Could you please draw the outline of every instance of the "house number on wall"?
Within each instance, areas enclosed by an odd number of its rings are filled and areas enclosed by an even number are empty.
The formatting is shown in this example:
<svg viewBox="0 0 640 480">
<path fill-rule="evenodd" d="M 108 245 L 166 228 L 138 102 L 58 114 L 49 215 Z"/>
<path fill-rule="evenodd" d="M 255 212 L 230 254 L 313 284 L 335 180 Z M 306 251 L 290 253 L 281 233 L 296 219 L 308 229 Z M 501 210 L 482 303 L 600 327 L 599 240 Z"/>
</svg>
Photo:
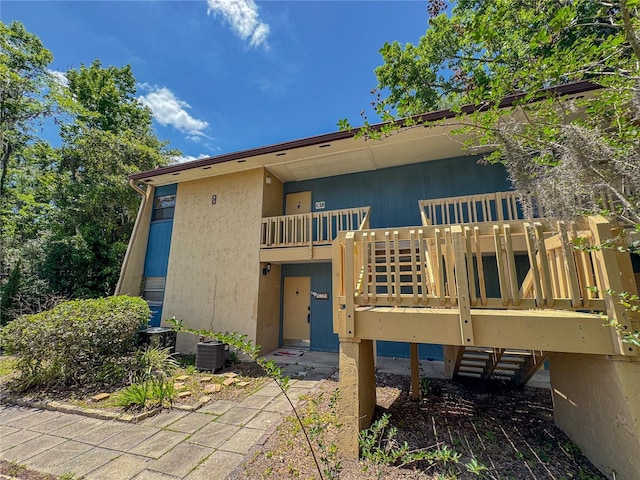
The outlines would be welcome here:
<svg viewBox="0 0 640 480">
<path fill-rule="evenodd" d="M 217 200 L 217 195 L 213 194 L 215 195 L 212 195 L 211 200 L 211 204 L 214 205 L 216 204 Z"/>
</svg>

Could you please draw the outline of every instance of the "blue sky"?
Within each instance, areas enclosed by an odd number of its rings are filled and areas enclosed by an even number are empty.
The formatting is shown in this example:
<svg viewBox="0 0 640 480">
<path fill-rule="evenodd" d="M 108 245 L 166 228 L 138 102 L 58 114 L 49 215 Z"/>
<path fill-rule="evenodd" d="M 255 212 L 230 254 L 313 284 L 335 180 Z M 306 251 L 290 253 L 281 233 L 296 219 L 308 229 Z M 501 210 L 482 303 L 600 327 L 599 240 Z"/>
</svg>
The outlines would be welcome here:
<svg viewBox="0 0 640 480">
<path fill-rule="evenodd" d="M 378 51 L 385 41 L 417 42 L 427 26 L 426 1 L 263 1 L 242 0 L 126 1 L 47 1 L 3 0 L 0 4 L 0 18 L 7 23 L 15 19 L 23 22 L 28 30 L 39 36 L 55 57 L 51 70 L 64 71 L 100 59 L 103 65 L 131 65 L 138 82 L 140 99 L 152 109 L 158 135 L 182 151 L 185 159 L 214 155 L 335 131 L 338 119 L 347 117 L 354 124 L 360 124 L 360 113 L 371 101 L 370 91 L 376 84 L 373 69 L 382 62 Z"/>
</svg>

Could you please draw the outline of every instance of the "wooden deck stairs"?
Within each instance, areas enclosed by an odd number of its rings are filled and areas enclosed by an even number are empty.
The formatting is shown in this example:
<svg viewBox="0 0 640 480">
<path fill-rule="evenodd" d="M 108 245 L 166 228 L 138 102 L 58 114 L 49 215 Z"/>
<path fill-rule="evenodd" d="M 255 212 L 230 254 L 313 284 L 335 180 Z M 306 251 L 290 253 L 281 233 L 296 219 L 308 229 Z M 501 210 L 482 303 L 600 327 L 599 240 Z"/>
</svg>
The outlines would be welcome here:
<svg viewBox="0 0 640 480">
<path fill-rule="evenodd" d="M 421 399 L 419 344 L 443 344 L 445 373 L 449 377 L 501 378 L 518 385 L 526 384 L 549 356 L 556 423 L 573 438 L 587 438 L 590 455 L 611 471 L 624 465 L 630 473 L 622 478 L 639 478 L 640 461 L 629 467 L 629 451 L 637 451 L 640 437 L 640 395 L 627 386 L 636 384 L 640 365 L 640 348 L 625 342 L 621 331 L 604 323 L 603 318 L 630 331 L 640 330 L 640 313 L 626 309 L 615 292 L 637 292 L 630 254 L 624 252 L 625 237 L 618 235 L 617 225 L 599 215 L 577 220 L 575 225 L 548 219 L 523 220 L 517 198 L 502 194 L 421 201 L 422 226 L 340 231 L 332 245 L 333 328 L 340 340 L 340 416 L 343 427 L 342 448 L 357 456 L 359 431 L 370 426 L 376 407 L 375 341 L 408 342 L 411 366 L 410 399 Z M 607 243 L 621 248 L 600 248 Z M 601 459 L 603 444 L 608 449 Z"/>
<path fill-rule="evenodd" d="M 548 355 L 546 352 L 534 350 L 508 349 L 485 347 L 460 347 L 453 370 L 453 378 L 474 378 L 482 380 L 495 379 L 507 381 L 519 386 L 525 385 L 533 376 L 543 364 Z"/>
</svg>

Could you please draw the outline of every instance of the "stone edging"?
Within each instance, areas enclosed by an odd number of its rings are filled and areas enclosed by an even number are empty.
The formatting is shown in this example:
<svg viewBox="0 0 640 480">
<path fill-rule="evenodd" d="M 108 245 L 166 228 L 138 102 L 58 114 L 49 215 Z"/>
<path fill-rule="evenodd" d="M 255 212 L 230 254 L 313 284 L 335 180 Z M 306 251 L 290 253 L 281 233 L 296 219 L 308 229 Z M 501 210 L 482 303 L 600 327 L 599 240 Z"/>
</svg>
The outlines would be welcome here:
<svg viewBox="0 0 640 480">
<path fill-rule="evenodd" d="M 32 401 L 26 400 L 8 395 L 0 395 L 0 404 L 4 404 L 15 405 L 23 407 L 34 408 L 84 416 L 97 419 L 106 420 L 114 420 L 129 423 L 136 423 L 147 418 L 155 415 L 161 411 L 161 407 L 146 411 L 136 415 L 124 413 L 117 413 L 83 407 L 55 401 L 46 402 Z"/>
</svg>

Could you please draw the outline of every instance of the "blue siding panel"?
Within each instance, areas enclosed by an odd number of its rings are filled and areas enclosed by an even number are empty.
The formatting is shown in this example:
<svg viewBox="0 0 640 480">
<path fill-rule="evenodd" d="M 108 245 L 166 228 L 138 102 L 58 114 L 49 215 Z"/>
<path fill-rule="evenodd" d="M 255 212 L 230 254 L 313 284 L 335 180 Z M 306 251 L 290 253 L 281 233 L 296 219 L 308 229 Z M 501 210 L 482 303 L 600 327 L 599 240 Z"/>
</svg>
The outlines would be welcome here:
<svg viewBox="0 0 640 480">
<path fill-rule="evenodd" d="M 465 156 L 373 171 L 295 182 L 285 183 L 285 194 L 310 190 L 312 194 L 312 208 L 319 201 L 325 201 L 325 211 L 362 206 L 371 206 L 370 227 L 375 228 L 421 225 L 418 200 L 504 191 L 511 189 L 505 170 L 501 165 L 479 165 L 480 156 Z M 332 331 L 331 321 L 332 313 L 329 304 L 321 327 L 312 324 L 312 349 L 334 351 L 338 349 L 338 338 Z M 378 356 L 409 357 L 409 347 L 407 343 L 380 341 L 376 343 Z M 284 274 L 312 275 L 312 289 L 316 291 L 331 291 L 330 265 L 328 265 L 327 287 L 321 287 L 314 284 L 314 274 L 309 272 L 318 265 L 286 265 Z M 421 344 L 419 348 L 420 359 L 443 360 L 442 345 Z M 487 285 L 488 294 L 499 294 L 497 274 Z M 486 271 L 495 262 L 495 258 L 485 257 Z M 518 275 L 521 279 L 527 273 L 518 268 Z M 316 306 L 317 302 L 312 302 L 312 309 Z M 333 339 L 324 341 L 332 335 Z"/>
<path fill-rule="evenodd" d="M 166 220 L 152 221 L 150 227 L 145 258 L 144 270 L 143 277 L 166 277 L 167 271 L 173 224 L 173 219 Z M 149 324 L 152 327 L 160 327 L 162 318 L 162 305 L 155 305 L 150 307 L 152 315 Z M 177 192 L 177 184 L 157 187 L 154 192 L 154 199 L 160 196 L 174 194 Z"/>
<path fill-rule="evenodd" d="M 163 220 L 161 221 L 151 222 L 146 256 L 145 258 L 144 277 L 154 276 L 165 277 L 167 273 L 168 262 L 170 249 L 173 221 L 171 220 Z"/>
<path fill-rule="evenodd" d="M 325 210 L 367 206 L 372 206 L 370 222 L 371 228 L 420 225 L 421 221 L 417 200 L 502 191 L 508 191 L 510 187 L 505 170 L 501 165 L 481 165 L 476 162 L 482 157 L 468 156 L 385 169 L 297 182 L 285 183 L 285 194 L 312 190 L 312 205 L 315 211 L 315 201 L 325 201 Z"/>
<path fill-rule="evenodd" d="M 312 297 L 310 301 L 311 309 L 311 333 L 310 346 L 311 350 L 337 352 L 339 348 L 339 343 L 338 336 L 333 332 L 332 305 L 331 264 L 327 263 L 311 263 L 307 264 L 293 264 L 283 265 L 282 276 L 311 276 L 311 290 L 314 292 L 329 292 L 329 300 L 318 300 Z"/>
<path fill-rule="evenodd" d="M 162 306 L 150 306 L 151 313 L 151 317 L 149 322 L 148 325 L 150 327 L 159 327 L 161 326 L 162 314 L 162 310 L 163 310 Z"/>
<path fill-rule="evenodd" d="M 386 341 L 376 341 L 377 355 L 379 356 L 386 357 L 409 358 L 410 354 L 410 350 L 409 343 Z M 443 349 L 442 345 L 436 344 L 419 344 L 419 358 L 423 360 L 443 360 Z"/>
<path fill-rule="evenodd" d="M 151 221 L 145 260 L 144 273 L 144 277 L 154 276 L 165 277 L 167 272 L 170 247 L 173 223 L 173 218 L 167 220 Z M 155 187 L 154 195 L 154 199 L 160 196 L 176 194 L 177 190 L 177 184 Z"/>
</svg>

